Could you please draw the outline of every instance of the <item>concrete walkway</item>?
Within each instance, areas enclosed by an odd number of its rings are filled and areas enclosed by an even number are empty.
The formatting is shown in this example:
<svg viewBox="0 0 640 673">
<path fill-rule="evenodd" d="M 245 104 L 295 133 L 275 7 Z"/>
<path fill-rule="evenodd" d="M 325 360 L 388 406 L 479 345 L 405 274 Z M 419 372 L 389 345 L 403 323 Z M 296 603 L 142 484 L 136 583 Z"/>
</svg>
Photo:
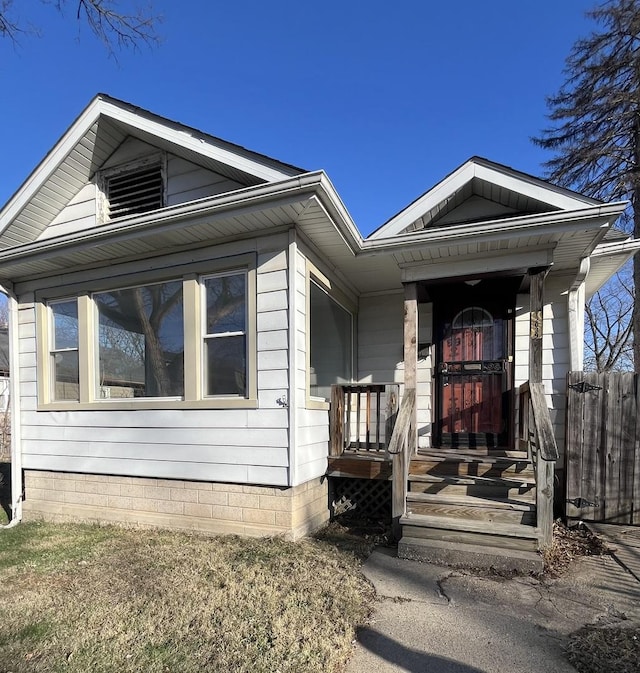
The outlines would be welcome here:
<svg viewBox="0 0 640 673">
<path fill-rule="evenodd" d="M 564 577 L 552 580 L 539 580 L 528 577 L 509 579 L 476 575 L 462 571 L 395 558 L 395 550 L 380 548 L 371 555 L 364 566 L 364 572 L 376 588 L 378 598 L 372 623 L 360 632 L 354 655 L 347 668 L 347 673 L 386 673 L 403 671 L 414 673 L 576 673 L 564 658 L 563 645 L 568 635 L 586 624 L 640 621 L 640 581 L 611 556 L 585 558 L 576 562 Z"/>
</svg>

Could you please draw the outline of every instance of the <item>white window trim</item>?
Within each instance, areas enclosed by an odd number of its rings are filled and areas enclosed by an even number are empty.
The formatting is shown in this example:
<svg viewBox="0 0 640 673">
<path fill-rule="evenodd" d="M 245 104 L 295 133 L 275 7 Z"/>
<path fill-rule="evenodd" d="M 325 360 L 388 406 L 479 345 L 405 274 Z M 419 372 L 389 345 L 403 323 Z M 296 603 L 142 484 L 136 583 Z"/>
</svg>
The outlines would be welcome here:
<svg viewBox="0 0 640 673">
<path fill-rule="evenodd" d="M 37 353 L 38 410 L 175 409 L 208 408 L 257 408 L 257 326 L 256 261 L 254 253 L 171 269 L 148 272 L 84 284 L 85 290 L 81 295 L 69 296 L 68 290 L 37 292 L 36 297 Z M 97 307 L 90 296 L 95 293 L 181 279 L 183 284 L 184 368 L 184 396 L 180 398 L 127 398 L 99 399 L 97 387 Z M 224 273 L 246 273 L 246 338 L 247 350 L 246 367 L 247 385 L 246 396 L 204 396 L 203 373 L 203 345 L 201 321 L 202 309 L 201 279 Z M 51 382 L 50 346 L 52 338 L 50 305 L 57 301 L 78 300 L 80 400 L 54 401 Z"/>
<path fill-rule="evenodd" d="M 49 303 L 49 308 L 47 318 L 48 323 L 47 328 L 51 336 L 49 340 L 46 357 L 49 376 L 47 383 L 47 390 L 52 400 L 55 400 L 55 391 L 56 383 L 55 370 L 53 362 L 57 353 L 76 352 L 78 357 L 78 364 L 80 361 L 80 331 L 79 318 L 78 297 L 66 297 L 58 299 Z M 71 348 L 55 348 L 55 316 L 52 307 L 58 304 L 75 302 L 78 315 L 78 341 L 75 347 Z M 78 394 L 78 400 L 59 400 L 62 402 L 70 402 L 72 403 L 81 401 Z M 78 384 L 78 393 L 80 388 Z"/>
</svg>

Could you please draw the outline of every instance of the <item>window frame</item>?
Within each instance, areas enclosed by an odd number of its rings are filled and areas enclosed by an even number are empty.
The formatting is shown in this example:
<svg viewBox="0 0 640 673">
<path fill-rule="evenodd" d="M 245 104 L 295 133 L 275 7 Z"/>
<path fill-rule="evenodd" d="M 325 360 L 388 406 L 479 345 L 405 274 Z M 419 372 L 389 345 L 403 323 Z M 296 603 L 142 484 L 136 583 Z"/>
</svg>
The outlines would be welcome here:
<svg viewBox="0 0 640 673">
<path fill-rule="evenodd" d="M 47 364 L 49 371 L 49 378 L 47 384 L 48 393 L 53 401 L 62 403 L 69 402 L 74 403 L 80 401 L 80 314 L 78 297 L 65 297 L 56 300 L 49 303 L 48 319 L 48 323 L 47 327 L 49 331 L 50 337 L 47 349 Z M 57 383 L 56 371 L 54 362 L 56 353 L 69 353 L 76 352 L 78 361 L 78 399 L 57 399 L 55 390 Z M 78 327 L 77 325 L 78 333 L 75 347 L 71 348 L 57 348 L 55 342 L 55 315 L 53 305 L 75 302 L 76 308 Z"/>
<path fill-rule="evenodd" d="M 37 410 L 166 409 L 215 408 L 257 408 L 257 325 L 256 256 L 252 253 L 192 264 L 177 265 L 72 285 L 58 289 L 37 291 L 35 296 L 38 399 Z M 131 287 L 137 287 L 181 279 L 183 290 L 184 367 L 184 395 L 180 398 L 173 397 L 100 398 L 97 390 L 98 367 L 98 307 L 92 299 L 93 294 Z M 204 396 L 202 320 L 202 278 L 226 273 L 246 273 L 246 396 Z M 51 385 L 52 368 L 49 359 L 52 340 L 50 305 L 56 302 L 74 299 L 78 301 L 79 342 L 78 346 L 80 397 L 78 401 L 53 399 Z"/>
<path fill-rule="evenodd" d="M 320 270 L 320 269 L 307 258 L 306 263 L 305 305 L 306 315 L 306 359 L 305 368 L 306 372 L 305 399 L 307 409 L 329 410 L 331 401 L 319 396 L 311 396 L 311 284 L 313 283 L 326 293 L 329 298 L 351 316 L 351 375 L 352 383 L 356 378 L 357 354 L 357 304 L 343 291 L 324 274 Z"/>
<path fill-rule="evenodd" d="M 91 401 L 107 402 L 133 399 L 138 400 L 149 400 L 180 401 L 185 399 L 185 393 L 181 396 L 169 396 L 159 397 L 145 396 L 130 398 L 118 398 L 104 397 L 98 394 L 101 387 L 99 383 L 100 379 L 100 342 L 99 305 L 94 299 L 94 295 L 104 294 L 109 292 L 149 287 L 162 284 L 180 282 L 182 286 L 182 301 L 183 307 L 182 316 L 183 338 L 183 369 L 184 367 L 184 350 L 186 349 L 184 328 L 185 324 L 184 297 L 184 277 L 168 277 L 164 279 L 151 282 L 134 284 L 105 290 L 98 290 L 90 292 L 89 297 L 93 314 L 92 321 L 94 328 L 92 332 L 94 352 L 93 363 L 94 377 L 94 388 L 90 397 Z M 183 373 L 183 392 L 184 390 L 184 381 L 187 373 Z"/>
<path fill-rule="evenodd" d="M 248 305 L 247 297 L 248 291 L 248 274 L 246 270 L 241 270 L 233 271 L 232 270 L 209 274 L 204 274 L 199 277 L 200 291 L 201 295 L 200 299 L 201 313 L 201 325 L 200 342 L 202 349 L 202 355 L 200 359 L 201 390 L 201 394 L 204 399 L 209 399 L 224 398 L 226 395 L 211 395 L 206 392 L 207 384 L 207 366 L 206 345 L 208 339 L 231 338 L 242 335 L 245 339 L 245 364 L 249 361 L 247 330 L 249 324 Z M 245 295 L 244 314 L 244 330 L 240 331 L 211 333 L 207 331 L 207 298 L 206 279 L 227 277 L 241 274 L 244 278 Z M 248 379 L 245 377 L 245 395 L 248 389 Z"/>
</svg>

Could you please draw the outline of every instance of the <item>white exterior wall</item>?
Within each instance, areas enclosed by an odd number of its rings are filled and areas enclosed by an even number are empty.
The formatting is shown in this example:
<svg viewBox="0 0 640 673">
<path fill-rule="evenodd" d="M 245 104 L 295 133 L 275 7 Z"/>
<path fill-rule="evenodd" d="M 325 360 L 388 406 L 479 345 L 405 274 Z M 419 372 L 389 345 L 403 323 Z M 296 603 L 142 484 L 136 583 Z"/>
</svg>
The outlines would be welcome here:
<svg viewBox="0 0 640 673">
<path fill-rule="evenodd" d="M 258 409 L 207 409 L 117 410 L 102 408 L 97 402 L 94 409 L 83 411 L 37 411 L 35 311 L 32 295 L 20 297 L 19 326 L 24 468 L 73 472 L 274 485 L 287 485 L 289 481 L 289 455 L 288 412 L 281 402 L 288 394 L 287 234 L 234 244 L 235 254 L 255 252 L 257 256 L 257 343 Z M 117 275 L 117 266 L 89 274 L 95 278 L 104 277 L 105 273 Z M 212 260 L 218 249 L 212 248 Z M 44 279 L 41 287 L 48 287 Z"/>
<path fill-rule="evenodd" d="M 402 291 L 384 295 L 365 296 L 360 299 L 358 322 L 358 351 L 357 378 L 360 383 L 404 383 L 403 345 L 404 341 L 404 296 Z M 417 369 L 417 407 L 418 443 L 420 447 L 427 447 L 431 445 L 432 401 L 432 347 L 427 355 L 418 358 Z M 420 304 L 418 319 L 418 340 L 420 344 L 432 344 L 432 304 Z"/>
<path fill-rule="evenodd" d="M 295 382 L 297 390 L 295 464 L 293 484 L 300 484 L 326 473 L 329 443 L 329 414 L 328 405 L 324 408 L 308 408 L 307 377 L 308 355 L 307 322 L 308 306 L 307 285 L 307 254 L 303 243 L 297 243 L 295 284 L 296 300 L 296 317 L 295 321 L 296 339 L 296 373 Z"/>
<path fill-rule="evenodd" d="M 166 205 L 171 206 L 240 189 L 246 186 L 217 173 L 203 168 L 174 155 L 168 154 L 166 168 Z M 89 183 L 80 191 L 56 217 L 40 236 L 38 241 L 66 234 L 86 230 L 96 226 L 96 208 L 97 188 L 95 183 Z M 101 168 L 107 169 L 159 153 L 158 149 L 139 140 L 128 138 Z"/>
</svg>

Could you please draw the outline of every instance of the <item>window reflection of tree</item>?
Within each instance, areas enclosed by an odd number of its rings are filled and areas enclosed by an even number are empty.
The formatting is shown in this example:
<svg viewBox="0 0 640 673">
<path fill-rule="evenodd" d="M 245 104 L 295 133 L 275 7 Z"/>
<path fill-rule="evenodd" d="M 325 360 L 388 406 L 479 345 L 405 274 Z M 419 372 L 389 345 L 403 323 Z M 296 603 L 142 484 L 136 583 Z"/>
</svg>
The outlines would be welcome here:
<svg viewBox="0 0 640 673">
<path fill-rule="evenodd" d="M 183 395 L 183 355 L 184 349 L 182 303 L 182 282 L 175 281 L 114 291 L 93 295 L 99 309 L 100 321 L 99 345 L 101 360 L 101 383 L 109 383 L 106 379 L 110 374 L 113 379 L 124 378 L 123 385 L 132 387 L 134 396 L 159 397 Z"/>
</svg>

